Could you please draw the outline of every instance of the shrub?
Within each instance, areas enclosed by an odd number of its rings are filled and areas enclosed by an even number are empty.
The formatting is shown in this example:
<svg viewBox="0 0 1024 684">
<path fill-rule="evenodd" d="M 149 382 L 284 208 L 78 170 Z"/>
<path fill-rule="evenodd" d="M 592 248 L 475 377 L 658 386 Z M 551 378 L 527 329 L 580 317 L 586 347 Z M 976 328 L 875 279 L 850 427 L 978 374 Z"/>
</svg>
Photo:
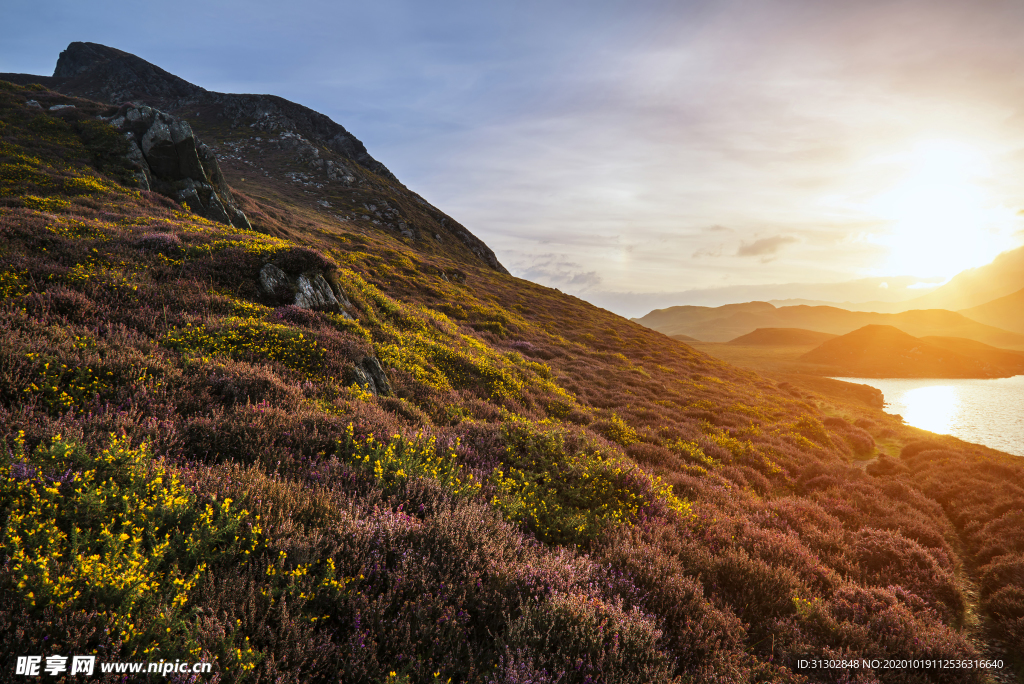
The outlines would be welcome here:
<svg viewBox="0 0 1024 684">
<path fill-rule="evenodd" d="M 240 360 L 249 361 L 272 360 L 310 376 L 321 372 L 324 364 L 323 352 L 315 339 L 286 326 L 262 321 L 254 318 L 229 317 L 222 324 L 213 326 L 189 326 L 169 332 L 161 342 L 167 347 L 184 353 L 221 355 Z"/>
<path fill-rule="evenodd" d="M 333 261 L 318 250 L 306 247 L 290 247 L 277 252 L 274 256 L 273 263 L 287 273 L 298 274 L 310 271 L 328 271 L 336 269 L 337 265 Z"/>
<path fill-rule="evenodd" d="M 558 594 L 543 601 L 525 606 L 521 616 L 511 624 L 503 640 L 506 657 L 514 657 L 517 651 L 524 650 L 533 654 L 531 667 L 555 674 L 562 682 L 633 682 L 637 684 L 650 684 L 670 681 L 670 659 L 658 647 L 661 635 L 653 619 L 636 610 L 628 611 L 581 594 Z"/>
<path fill-rule="evenodd" d="M 593 423 L 592 428 L 610 440 L 617 443 L 622 446 L 627 447 L 638 442 L 639 438 L 636 431 L 628 424 L 614 413 L 610 418 Z"/>
<path fill-rule="evenodd" d="M 962 592 L 953 576 L 942 568 L 928 551 L 920 545 L 896 532 L 876 530 L 864 530 L 853 539 L 852 554 L 863 572 L 863 581 L 869 585 L 881 586 L 898 585 L 913 591 L 926 600 L 932 608 L 957 620 L 962 617 L 966 602 Z"/>
<path fill-rule="evenodd" d="M 944 448 L 941 445 L 932 441 L 924 440 L 911 442 L 904 446 L 900 454 L 901 459 L 909 459 L 924 451 L 935 450 L 940 450 Z"/>
<path fill-rule="evenodd" d="M 421 433 L 408 440 L 397 434 L 386 443 L 378 442 L 372 435 L 362 440 L 354 438 L 354 427 L 350 422 L 343 442 L 339 444 L 339 456 L 372 474 L 386 492 L 393 491 L 412 477 L 428 477 L 436 481 L 453 496 L 472 496 L 480 490 L 482 484 L 475 482 L 472 473 L 465 473 L 463 467 L 455 460 L 456 448 L 439 449 L 434 438 L 425 438 Z"/>
<path fill-rule="evenodd" d="M 496 489 L 491 502 L 509 519 L 522 525 L 545 541 L 562 544 L 585 544 L 594 539 L 609 525 L 632 524 L 643 518 L 690 514 L 689 505 L 676 497 L 667 484 L 648 475 L 635 465 L 587 441 L 568 429 L 544 424 L 535 425 L 527 421 L 509 421 L 502 427 L 503 439 L 506 445 L 504 464 L 491 475 L 491 483 Z"/>
<path fill-rule="evenodd" d="M 200 505 L 172 472 L 149 462 L 145 446 L 133 450 L 125 439 L 112 438 L 108 447 L 95 457 L 77 444 L 56 437 L 46 446 L 41 445 L 31 456 L 25 454 L 23 441 L 16 441 L 12 457 L 0 465 L 0 485 L 6 525 L 1 545 L 7 561 L 1 579 L 36 615 L 48 604 L 62 611 L 82 611 L 100 605 L 103 611 L 91 615 L 90 621 L 118 636 L 124 656 L 185 656 L 197 647 L 184 606 L 209 566 L 229 561 L 243 564 L 259 543 L 260 527 L 244 510 L 233 509 L 231 500 Z"/>
</svg>

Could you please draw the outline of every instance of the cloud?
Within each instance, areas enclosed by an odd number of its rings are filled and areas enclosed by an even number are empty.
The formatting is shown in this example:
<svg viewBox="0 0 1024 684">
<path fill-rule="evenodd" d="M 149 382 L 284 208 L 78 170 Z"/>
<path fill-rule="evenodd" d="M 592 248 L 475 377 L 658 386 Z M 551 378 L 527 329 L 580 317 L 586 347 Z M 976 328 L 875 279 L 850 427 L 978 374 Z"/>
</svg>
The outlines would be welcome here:
<svg viewBox="0 0 1024 684">
<path fill-rule="evenodd" d="M 751 243 L 742 242 L 736 252 L 736 256 L 765 256 L 775 254 L 783 245 L 799 241 L 791 236 L 780 236 L 759 239 Z"/>
<path fill-rule="evenodd" d="M 702 248 L 695 251 L 691 256 L 695 259 L 705 257 L 720 257 L 723 252 L 723 245 L 717 245 L 719 246 Z"/>
<path fill-rule="evenodd" d="M 602 277 L 595 271 L 584 271 L 580 264 L 552 255 L 547 255 L 535 260 L 527 266 L 517 268 L 514 264 L 512 268 L 513 273 L 519 277 L 548 286 L 575 293 L 582 293 L 594 290 L 600 287 L 602 283 Z"/>
</svg>

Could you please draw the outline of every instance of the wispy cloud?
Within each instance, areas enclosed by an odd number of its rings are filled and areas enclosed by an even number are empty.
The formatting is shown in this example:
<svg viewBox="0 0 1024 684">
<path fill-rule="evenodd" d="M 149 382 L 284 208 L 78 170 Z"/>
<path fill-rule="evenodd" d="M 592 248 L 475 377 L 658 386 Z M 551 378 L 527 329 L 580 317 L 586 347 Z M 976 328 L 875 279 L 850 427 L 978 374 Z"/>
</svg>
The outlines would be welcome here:
<svg viewBox="0 0 1024 684">
<path fill-rule="evenodd" d="M 783 245 L 795 243 L 797 239 L 791 236 L 774 236 L 772 237 L 759 239 L 750 243 L 742 242 L 736 252 L 736 256 L 764 256 L 776 254 Z"/>
<path fill-rule="evenodd" d="M 584 271 L 580 264 L 562 259 L 553 255 L 546 255 L 535 257 L 530 264 L 513 269 L 514 274 L 525 279 L 551 287 L 555 287 L 575 293 L 585 293 L 600 287 L 602 283 L 600 275 L 595 271 Z"/>
<path fill-rule="evenodd" d="M 693 252 L 692 258 L 697 259 L 708 257 L 720 257 L 723 253 L 724 245 L 719 244 L 712 247 L 704 247 Z"/>
</svg>

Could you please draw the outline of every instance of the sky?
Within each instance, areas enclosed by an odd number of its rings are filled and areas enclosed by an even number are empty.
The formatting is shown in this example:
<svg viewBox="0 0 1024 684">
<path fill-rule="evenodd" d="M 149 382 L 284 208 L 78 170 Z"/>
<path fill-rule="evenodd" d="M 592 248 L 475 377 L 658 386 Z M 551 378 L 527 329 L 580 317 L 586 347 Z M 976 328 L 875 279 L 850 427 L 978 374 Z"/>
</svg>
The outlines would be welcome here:
<svg viewBox="0 0 1024 684">
<path fill-rule="evenodd" d="M 326 114 L 357 136 L 402 182 L 480 236 L 514 275 L 557 288 L 630 317 L 661 306 L 791 298 L 854 302 L 907 300 L 1024 242 L 1024 40 L 1024 2 L 988 0 L 775 0 L 485 1 L 436 0 L 318 1 L 213 0 L 134 4 L 55 0 L 3 0 L 6 32 L 0 47 L 0 72 L 51 74 L 59 53 L 72 40 L 97 42 L 130 52 L 211 91 L 275 93 Z"/>
</svg>

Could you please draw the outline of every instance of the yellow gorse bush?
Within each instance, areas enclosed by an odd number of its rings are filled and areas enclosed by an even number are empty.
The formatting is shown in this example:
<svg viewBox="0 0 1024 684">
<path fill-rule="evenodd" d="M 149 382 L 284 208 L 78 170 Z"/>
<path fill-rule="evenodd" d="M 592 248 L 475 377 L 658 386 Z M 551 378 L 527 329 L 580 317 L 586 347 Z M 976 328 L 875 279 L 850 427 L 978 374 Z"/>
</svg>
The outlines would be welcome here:
<svg viewBox="0 0 1024 684">
<path fill-rule="evenodd" d="M 24 195 L 21 200 L 27 208 L 39 211 L 44 211 L 48 212 L 59 211 L 70 206 L 70 201 L 56 197 L 42 197 L 34 195 Z"/>
<path fill-rule="evenodd" d="M 614 413 L 610 418 L 598 427 L 599 431 L 610 440 L 623 446 L 627 446 L 640 442 L 639 437 L 636 430 Z"/>
<path fill-rule="evenodd" d="M 716 468 L 721 465 L 717 460 L 706 454 L 697 442 L 689 440 L 677 439 L 678 440 L 669 441 L 666 445 L 669 449 L 685 458 L 689 461 L 695 462 L 705 467 Z"/>
<path fill-rule="evenodd" d="M 122 190 L 118 185 L 90 175 L 88 176 L 77 176 L 70 178 L 64 180 L 63 188 L 66 193 L 73 194 L 105 194 Z"/>
<path fill-rule="evenodd" d="M 570 446 L 561 426 L 514 419 L 505 424 L 503 431 L 508 446 L 505 461 L 508 465 L 493 472 L 489 481 L 496 490 L 491 502 L 509 520 L 521 525 L 546 542 L 579 545 L 594 539 L 608 526 L 636 524 L 643 515 L 673 512 L 685 516 L 691 515 L 690 504 L 676 497 L 670 486 L 659 478 L 650 476 L 635 464 L 615 453 L 601 450 L 590 445 Z"/>
<path fill-rule="evenodd" d="M 434 437 L 426 438 L 420 433 L 411 440 L 395 434 L 388 442 L 379 441 L 371 435 L 364 439 L 355 439 L 353 424 L 347 426 L 346 438 L 338 444 L 339 457 L 368 471 L 388 490 L 400 486 L 411 478 L 430 478 L 440 483 L 447 491 L 456 496 L 468 496 L 477 493 L 482 485 L 474 481 L 472 474 L 465 474 L 463 466 L 456 461 L 455 452 L 457 444 L 445 449 L 438 449 Z"/>
<path fill-rule="evenodd" d="M 21 296 L 27 292 L 27 287 L 23 280 L 25 273 L 11 270 L 0 271 L 0 299 L 4 298 Z"/>
<path fill-rule="evenodd" d="M 190 326 L 173 330 L 166 335 L 162 341 L 163 346 L 185 353 L 223 355 L 239 360 L 267 359 L 276 361 L 289 368 L 311 375 L 318 373 L 323 365 L 323 352 L 314 339 L 288 326 L 268 322 L 251 317 L 229 317 L 217 326 Z"/>
<path fill-rule="evenodd" d="M 222 239 L 204 244 L 193 245 L 188 248 L 189 256 L 193 258 L 215 253 L 227 249 L 238 249 L 257 256 L 263 259 L 271 259 L 278 253 L 288 249 L 293 245 L 281 239 L 265 235 L 236 230 L 235 233 L 248 236 L 248 239 Z M 215 224 L 217 232 L 224 233 L 230 232 L 220 224 Z"/>
<path fill-rule="evenodd" d="M 104 397 L 112 388 L 111 371 L 102 372 L 85 365 L 69 367 L 54 360 L 45 360 L 32 352 L 25 356 L 30 360 L 36 360 L 36 378 L 22 391 L 27 395 L 36 395 L 47 408 L 56 413 L 62 413 L 70 409 L 80 409 L 96 396 Z M 139 383 L 146 380 L 147 369 L 137 370 Z"/>
<path fill-rule="evenodd" d="M 61 216 L 48 222 L 46 227 L 47 231 L 64 238 L 76 239 L 80 238 L 89 239 L 105 239 L 111 237 L 112 231 L 109 226 L 99 221 L 89 221 L 67 216 Z"/>
<path fill-rule="evenodd" d="M 108 447 L 93 457 L 82 447 L 57 435 L 49 445 L 40 445 L 30 458 L 25 453 L 22 435 L 15 442 L 12 458 L 5 459 L 0 466 L 0 511 L 6 519 L 0 549 L 9 562 L 0 573 L 0 581 L 33 611 L 51 605 L 65 612 L 98 604 L 105 607 L 97 618 L 129 647 L 127 653 L 154 653 L 166 646 L 189 645 L 188 625 L 180 616 L 196 584 L 210 564 L 226 559 L 246 561 L 262 537 L 259 523 L 242 526 L 249 512 L 233 508 L 231 500 L 200 506 L 193 495 L 174 474 L 150 459 L 144 445 L 133 449 L 127 438 L 111 437 Z"/>
<path fill-rule="evenodd" d="M 215 292 L 214 295 L 218 298 L 224 300 L 233 313 L 241 318 L 264 319 L 274 311 L 271 307 L 241 299 L 228 292 Z"/>
</svg>

